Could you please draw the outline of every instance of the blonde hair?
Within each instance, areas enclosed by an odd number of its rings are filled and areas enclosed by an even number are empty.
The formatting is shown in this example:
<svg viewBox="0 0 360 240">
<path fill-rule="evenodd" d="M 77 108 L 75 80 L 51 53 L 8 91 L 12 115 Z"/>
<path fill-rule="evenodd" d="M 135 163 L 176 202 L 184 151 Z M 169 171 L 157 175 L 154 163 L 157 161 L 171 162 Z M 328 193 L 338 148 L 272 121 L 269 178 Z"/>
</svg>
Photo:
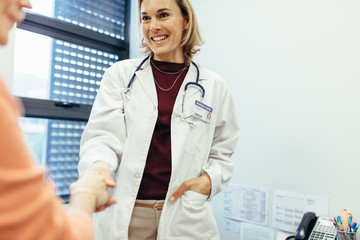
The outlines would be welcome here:
<svg viewBox="0 0 360 240">
<path fill-rule="evenodd" d="M 188 29 L 185 29 L 182 40 L 180 44 L 183 49 L 184 61 L 187 66 L 191 63 L 193 57 L 200 49 L 196 48 L 197 46 L 201 46 L 203 43 L 195 13 L 189 1 L 190 0 L 175 0 L 181 11 L 183 17 L 188 23 Z M 153 55 L 152 51 L 146 43 L 143 37 L 142 38 L 140 47 L 145 49 L 141 52 L 146 55 Z M 141 5 L 143 0 L 138 0 L 139 28 L 142 20 L 141 17 Z"/>
</svg>

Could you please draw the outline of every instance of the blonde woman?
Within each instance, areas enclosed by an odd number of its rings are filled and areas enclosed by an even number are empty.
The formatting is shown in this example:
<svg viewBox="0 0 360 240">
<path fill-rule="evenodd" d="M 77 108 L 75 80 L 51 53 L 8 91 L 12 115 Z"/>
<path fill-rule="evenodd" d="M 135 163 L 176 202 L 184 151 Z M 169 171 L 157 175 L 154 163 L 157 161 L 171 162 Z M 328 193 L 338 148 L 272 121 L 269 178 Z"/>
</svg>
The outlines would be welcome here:
<svg viewBox="0 0 360 240">
<path fill-rule="evenodd" d="M 147 58 L 121 61 L 115 64 L 105 73 L 81 142 L 79 169 L 80 173 L 89 168 L 97 168 L 115 174 L 116 187 L 113 192 L 117 205 L 98 216 L 96 232 L 97 240 L 110 239 L 128 239 L 133 240 L 156 239 L 163 240 L 220 239 L 211 207 L 211 199 L 222 190 L 232 176 L 233 164 L 230 158 L 236 146 L 239 134 L 239 129 L 233 101 L 225 82 L 220 76 L 209 70 L 202 68 L 192 60 L 202 42 L 195 14 L 188 0 L 139 0 L 138 5 L 140 25 L 142 31 L 144 52 Z"/>
</svg>

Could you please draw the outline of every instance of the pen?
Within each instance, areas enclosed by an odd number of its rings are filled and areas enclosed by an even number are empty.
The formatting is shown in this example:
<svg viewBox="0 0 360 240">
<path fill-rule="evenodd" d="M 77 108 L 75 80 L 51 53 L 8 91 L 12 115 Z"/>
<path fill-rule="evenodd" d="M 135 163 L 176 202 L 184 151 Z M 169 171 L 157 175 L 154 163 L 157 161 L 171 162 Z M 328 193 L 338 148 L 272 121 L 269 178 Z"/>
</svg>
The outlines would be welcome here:
<svg viewBox="0 0 360 240">
<path fill-rule="evenodd" d="M 348 219 L 348 224 L 349 228 L 348 226 L 348 232 L 352 232 L 351 228 L 352 220 L 352 216 L 350 215 Z"/>
<path fill-rule="evenodd" d="M 356 227 L 358 225 L 356 224 L 358 223 L 354 222 L 353 223 L 351 227 L 353 231 Z"/>
<path fill-rule="evenodd" d="M 337 224 L 338 224 L 340 229 L 343 230 L 342 224 L 340 216 L 337 216 Z"/>
<path fill-rule="evenodd" d="M 352 223 L 352 216 L 349 216 L 349 220 L 347 221 L 349 221 L 349 225 L 353 224 Z"/>
<path fill-rule="evenodd" d="M 335 218 L 334 216 L 334 224 L 339 231 L 342 231 L 341 226 L 340 228 L 339 224 Z"/>
</svg>

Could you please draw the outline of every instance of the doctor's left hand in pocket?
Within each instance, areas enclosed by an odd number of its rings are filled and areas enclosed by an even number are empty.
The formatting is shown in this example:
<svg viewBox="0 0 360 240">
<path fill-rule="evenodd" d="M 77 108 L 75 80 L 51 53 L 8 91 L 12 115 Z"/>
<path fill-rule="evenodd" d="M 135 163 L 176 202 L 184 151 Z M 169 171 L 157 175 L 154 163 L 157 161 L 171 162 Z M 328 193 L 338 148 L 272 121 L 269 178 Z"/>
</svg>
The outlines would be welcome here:
<svg viewBox="0 0 360 240">
<path fill-rule="evenodd" d="M 205 172 L 202 176 L 195 178 L 193 178 L 182 183 L 180 187 L 171 195 L 170 200 L 171 202 L 175 202 L 178 198 L 180 198 L 183 193 L 189 190 L 192 191 L 205 195 L 210 195 L 211 191 L 211 180 L 208 174 Z"/>
</svg>

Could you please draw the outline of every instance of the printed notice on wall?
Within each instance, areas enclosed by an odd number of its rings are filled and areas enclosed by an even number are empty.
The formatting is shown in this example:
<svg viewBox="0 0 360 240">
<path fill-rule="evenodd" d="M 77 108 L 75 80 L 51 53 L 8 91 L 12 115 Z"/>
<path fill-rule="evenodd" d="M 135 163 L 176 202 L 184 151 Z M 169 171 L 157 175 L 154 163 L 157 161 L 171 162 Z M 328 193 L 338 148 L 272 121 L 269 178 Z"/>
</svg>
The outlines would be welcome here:
<svg viewBox="0 0 360 240">
<path fill-rule="evenodd" d="M 240 222 L 233 220 L 227 219 L 226 222 L 226 231 L 237 232 L 237 233 L 240 232 Z"/>
<path fill-rule="evenodd" d="M 272 227 L 285 231 L 290 232 L 295 232 L 302 218 L 304 213 L 310 211 L 315 212 L 317 216 L 328 216 L 328 198 L 310 195 L 306 195 L 300 194 L 277 190 L 275 190 L 273 196 L 272 219 Z"/>
<path fill-rule="evenodd" d="M 246 223 L 241 223 L 240 234 L 240 238 L 238 239 L 245 240 L 243 239 L 254 240 L 273 240 L 274 238 L 274 229 L 257 225 Z"/>
<path fill-rule="evenodd" d="M 267 225 L 268 219 L 268 190 L 252 187 L 247 187 L 234 184 L 228 184 L 225 190 L 224 203 L 224 217 L 225 217 L 241 221 L 245 221 L 257 224 Z"/>
</svg>

